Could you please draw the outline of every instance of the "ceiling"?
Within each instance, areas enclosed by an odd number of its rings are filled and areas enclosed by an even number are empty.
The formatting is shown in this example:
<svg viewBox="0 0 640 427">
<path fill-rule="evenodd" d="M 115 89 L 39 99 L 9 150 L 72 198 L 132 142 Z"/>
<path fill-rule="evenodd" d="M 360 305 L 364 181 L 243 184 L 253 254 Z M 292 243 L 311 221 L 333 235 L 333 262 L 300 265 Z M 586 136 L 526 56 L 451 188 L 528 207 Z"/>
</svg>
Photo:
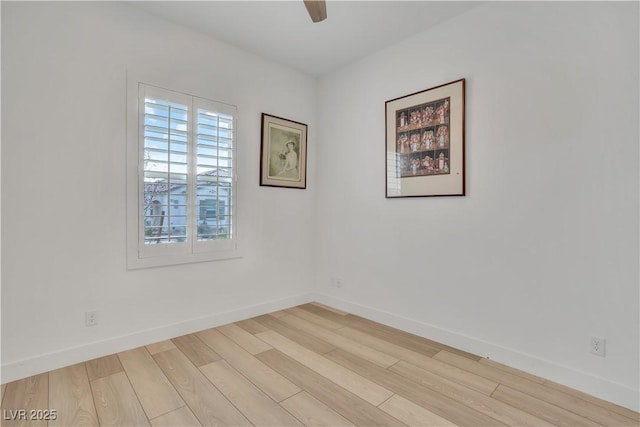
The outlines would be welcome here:
<svg viewBox="0 0 640 427">
<path fill-rule="evenodd" d="M 327 0 L 328 18 L 322 22 L 313 24 L 301 0 L 274 1 L 144 1 L 130 3 L 151 13 L 256 54 L 315 76 L 323 75 L 374 52 L 397 43 L 480 4 L 476 1 L 353 1 Z"/>
</svg>

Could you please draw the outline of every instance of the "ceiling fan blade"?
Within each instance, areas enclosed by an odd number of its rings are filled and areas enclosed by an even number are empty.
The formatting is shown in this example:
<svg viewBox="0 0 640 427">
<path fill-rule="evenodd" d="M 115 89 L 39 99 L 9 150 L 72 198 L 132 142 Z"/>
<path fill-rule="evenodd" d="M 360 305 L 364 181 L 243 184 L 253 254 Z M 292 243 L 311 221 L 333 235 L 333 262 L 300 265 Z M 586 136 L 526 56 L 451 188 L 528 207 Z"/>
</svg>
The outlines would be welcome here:
<svg viewBox="0 0 640 427">
<path fill-rule="evenodd" d="M 326 0 L 303 0 L 309 14 L 311 18 L 314 23 L 322 21 L 327 18 L 326 5 Z"/>
</svg>

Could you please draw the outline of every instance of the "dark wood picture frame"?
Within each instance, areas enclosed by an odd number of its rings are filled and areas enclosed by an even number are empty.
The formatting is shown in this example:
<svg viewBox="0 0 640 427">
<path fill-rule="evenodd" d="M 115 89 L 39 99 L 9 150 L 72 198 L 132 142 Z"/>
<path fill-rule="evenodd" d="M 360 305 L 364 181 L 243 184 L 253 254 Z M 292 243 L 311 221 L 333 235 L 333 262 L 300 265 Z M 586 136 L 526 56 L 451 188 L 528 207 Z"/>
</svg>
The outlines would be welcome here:
<svg viewBox="0 0 640 427">
<path fill-rule="evenodd" d="M 264 186 L 306 189 L 307 139 L 307 125 L 302 123 L 264 113 L 262 113 L 260 178 L 260 185 Z"/>
<path fill-rule="evenodd" d="M 386 185 L 385 194 L 386 198 L 410 197 L 465 196 L 465 79 L 461 79 L 408 95 L 390 100 L 385 103 L 385 115 Z"/>
</svg>

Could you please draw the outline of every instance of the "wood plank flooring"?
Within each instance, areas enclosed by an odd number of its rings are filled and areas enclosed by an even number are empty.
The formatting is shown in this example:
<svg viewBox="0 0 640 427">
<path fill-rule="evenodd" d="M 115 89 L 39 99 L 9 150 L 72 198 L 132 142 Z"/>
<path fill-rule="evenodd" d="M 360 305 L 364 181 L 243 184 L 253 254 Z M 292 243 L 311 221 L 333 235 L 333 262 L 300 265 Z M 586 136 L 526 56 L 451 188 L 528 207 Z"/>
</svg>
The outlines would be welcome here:
<svg viewBox="0 0 640 427">
<path fill-rule="evenodd" d="M 436 342 L 426 339 L 317 303 L 311 303 L 100 358 L 2 385 L 2 426 L 378 426 L 640 426 L 640 414 L 567 387 Z"/>
</svg>

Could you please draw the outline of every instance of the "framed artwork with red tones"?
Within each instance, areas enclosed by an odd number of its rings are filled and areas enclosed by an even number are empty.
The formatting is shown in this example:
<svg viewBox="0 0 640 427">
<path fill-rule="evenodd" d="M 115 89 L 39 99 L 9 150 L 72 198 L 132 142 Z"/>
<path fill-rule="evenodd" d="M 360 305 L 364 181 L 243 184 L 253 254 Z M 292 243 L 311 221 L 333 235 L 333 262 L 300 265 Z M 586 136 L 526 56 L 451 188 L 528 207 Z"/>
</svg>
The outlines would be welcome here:
<svg viewBox="0 0 640 427">
<path fill-rule="evenodd" d="M 465 78 L 385 102 L 386 126 L 386 198 L 444 196 L 465 196 Z"/>
</svg>

